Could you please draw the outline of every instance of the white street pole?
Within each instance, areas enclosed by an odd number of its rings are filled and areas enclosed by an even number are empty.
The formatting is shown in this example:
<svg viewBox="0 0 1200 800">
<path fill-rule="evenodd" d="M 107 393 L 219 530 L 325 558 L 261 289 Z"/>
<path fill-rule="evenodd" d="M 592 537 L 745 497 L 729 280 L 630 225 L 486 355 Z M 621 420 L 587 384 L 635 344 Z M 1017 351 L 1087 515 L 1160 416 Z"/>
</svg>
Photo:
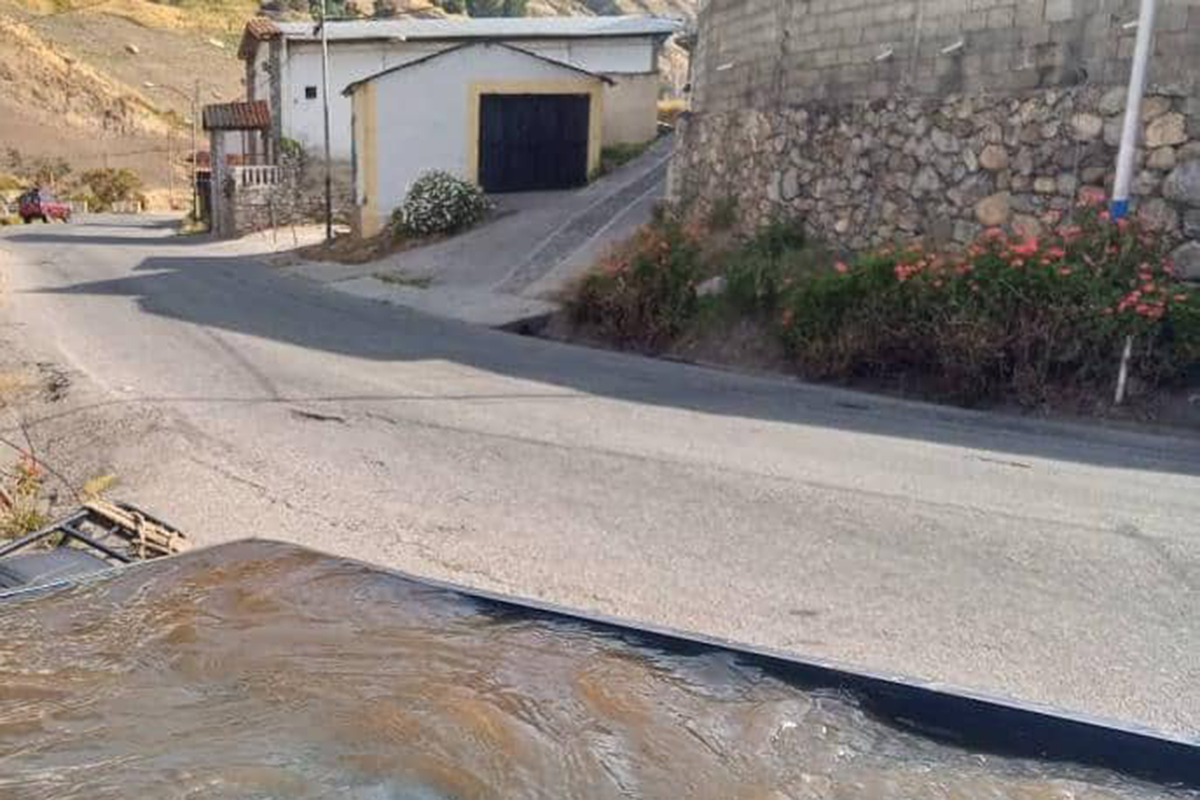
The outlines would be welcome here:
<svg viewBox="0 0 1200 800">
<path fill-rule="evenodd" d="M 322 86 L 324 136 L 325 182 L 325 215 L 326 241 L 331 242 L 333 238 L 332 219 L 332 186 L 330 124 L 329 71 L 327 0 L 321 0 Z"/>
<path fill-rule="evenodd" d="M 1117 162 L 1113 193 L 1110 205 L 1111 216 L 1117 220 L 1128 214 L 1130 192 L 1141 124 L 1141 110 L 1146 81 L 1147 69 L 1151 54 L 1155 21 L 1156 0 L 1141 0 L 1141 4 L 1135 48 L 1132 65 L 1125 112 L 1123 131 Z"/>
</svg>

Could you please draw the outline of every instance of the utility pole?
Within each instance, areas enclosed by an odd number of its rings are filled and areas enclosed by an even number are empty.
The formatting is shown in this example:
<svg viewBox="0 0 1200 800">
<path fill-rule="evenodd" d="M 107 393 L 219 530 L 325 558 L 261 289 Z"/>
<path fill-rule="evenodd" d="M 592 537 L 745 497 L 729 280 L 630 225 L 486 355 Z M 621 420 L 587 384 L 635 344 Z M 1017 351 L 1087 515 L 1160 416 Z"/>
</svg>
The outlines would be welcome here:
<svg viewBox="0 0 1200 800">
<path fill-rule="evenodd" d="M 174 158 L 173 137 L 173 126 L 168 122 L 167 131 L 167 155 L 168 189 L 168 205 L 170 210 L 174 210 L 175 194 Z"/>
<path fill-rule="evenodd" d="M 200 105 L 200 82 L 197 78 L 194 83 L 194 91 L 192 101 L 192 140 L 191 145 L 192 153 L 190 174 L 191 178 L 192 210 L 192 218 L 193 224 L 199 224 L 200 208 L 200 200 L 197 182 L 198 170 L 198 136 Z"/>
<path fill-rule="evenodd" d="M 195 79 L 193 92 L 190 96 L 184 91 L 173 86 L 156 84 L 147 80 L 142 85 L 149 89 L 159 89 L 175 93 L 191 104 L 191 148 L 192 154 L 190 174 L 191 178 L 192 216 L 194 221 L 199 221 L 200 201 L 197 183 L 198 168 L 198 145 L 201 107 L 200 102 L 200 79 Z M 173 202 L 173 171 L 169 173 L 171 184 L 170 194 Z M 171 149 L 171 133 L 168 129 L 168 149 Z M 173 157 L 169 155 L 169 160 L 173 165 Z"/>
<path fill-rule="evenodd" d="M 325 179 L 325 228 L 326 242 L 332 242 L 333 238 L 332 178 L 330 122 L 328 27 L 327 0 L 321 0 L 322 84 L 324 139 Z"/>
<path fill-rule="evenodd" d="M 1148 65 L 1151 53 L 1155 22 L 1156 0 L 1141 0 L 1139 19 L 1124 118 L 1123 132 L 1117 162 L 1113 193 L 1110 205 L 1110 214 L 1114 220 L 1123 218 L 1128 214 L 1129 198 L 1141 124 L 1141 110 Z"/>
</svg>

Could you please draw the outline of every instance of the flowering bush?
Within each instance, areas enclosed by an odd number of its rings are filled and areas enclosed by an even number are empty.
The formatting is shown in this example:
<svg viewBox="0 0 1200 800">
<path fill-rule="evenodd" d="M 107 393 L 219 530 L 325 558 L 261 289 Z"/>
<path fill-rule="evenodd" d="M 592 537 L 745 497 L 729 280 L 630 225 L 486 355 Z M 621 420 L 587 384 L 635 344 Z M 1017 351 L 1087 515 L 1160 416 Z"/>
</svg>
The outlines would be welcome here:
<svg viewBox="0 0 1200 800">
<path fill-rule="evenodd" d="M 1111 395 L 1126 338 L 1133 338 L 1130 392 L 1148 391 L 1171 381 L 1200 360 L 1200 295 L 1177 278 L 1167 255 L 1167 242 L 1134 222 L 1109 220 L 1107 213 L 1093 207 L 1038 238 L 1016 238 L 992 229 L 971 246 L 955 252 L 928 252 L 917 244 L 871 252 L 849 263 L 834 262 L 793 223 L 773 223 L 730 251 L 707 253 L 701 231 L 669 218 L 658 219 L 584 280 L 568 309 L 574 323 L 619 346 L 654 351 L 666 350 L 696 325 L 729 324 L 731 320 L 748 318 L 768 336 L 776 335 L 801 374 L 833 380 L 902 381 L 929 395 L 956 402 L 1013 401 L 1027 405 L 1068 404 Z M 699 298 L 696 285 L 715 272 L 723 273 L 723 292 Z"/>
<path fill-rule="evenodd" d="M 1111 386 L 1125 337 L 1132 336 L 1137 346 L 1131 368 L 1144 387 L 1167 381 L 1200 356 L 1200 304 L 1195 294 L 1176 278 L 1161 241 L 1135 223 L 1123 220 L 1114 225 L 1104 212 L 1090 210 L 1041 238 L 1015 239 L 994 229 L 961 254 L 926 253 L 919 245 L 878 252 L 798 284 L 783 300 L 777 324 L 787 348 L 803 372 L 824 377 L 915 376 L 932 380 L 939 395 L 966 402 L 1011 398 L 1028 405 L 1046 402 L 1052 394 Z"/>
<path fill-rule="evenodd" d="M 393 214 L 393 226 L 398 232 L 421 236 L 456 232 L 476 224 L 484 218 L 491 207 L 489 202 L 480 188 L 474 184 L 443 171 L 434 170 L 421 174 L 409 189 L 402 204 Z"/>
<path fill-rule="evenodd" d="M 698 302 L 696 290 L 699 267 L 699 248 L 696 232 L 675 220 L 665 217 L 640 230 L 631 241 L 611 255 L 598 270 L 586 276 L 568 307 L 573 322 L 620 346 L 652 351 L 662 350 L 677 337 L 695 314 Z"/>
</svg>

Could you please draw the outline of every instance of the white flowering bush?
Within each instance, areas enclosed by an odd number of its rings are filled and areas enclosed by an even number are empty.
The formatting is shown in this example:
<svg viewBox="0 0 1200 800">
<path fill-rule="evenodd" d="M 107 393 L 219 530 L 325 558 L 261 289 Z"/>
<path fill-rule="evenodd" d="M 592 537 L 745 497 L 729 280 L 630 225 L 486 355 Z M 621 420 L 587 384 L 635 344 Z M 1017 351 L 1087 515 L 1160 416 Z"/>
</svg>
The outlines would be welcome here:
<svg viewBox="0 0 1200 800">
<path fill-rule="evenodd" d="M 478 186 L 444 171 L 436 170 L 422 173 L 410 188 L 402 204 L 393 214 L 394 227 L 399 233 L 422 236 L 455 232 L 471 226 L 484 218 L 491 206 L 483 192 Z"/>
</svg>

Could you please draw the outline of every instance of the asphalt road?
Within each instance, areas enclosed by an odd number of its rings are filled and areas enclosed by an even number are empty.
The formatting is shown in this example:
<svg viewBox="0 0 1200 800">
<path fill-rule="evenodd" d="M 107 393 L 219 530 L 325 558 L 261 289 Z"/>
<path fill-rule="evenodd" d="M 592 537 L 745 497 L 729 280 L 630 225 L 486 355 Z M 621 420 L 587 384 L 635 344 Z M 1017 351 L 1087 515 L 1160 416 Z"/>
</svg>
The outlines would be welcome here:
<svg viewBox="0 0 1200 800">
<path fill-rule="evenodd" d="M 75 225 L 10 228 L 0 234 L 0 260 L 9 285 L 3 320 L 27 347 L 44 351 L 75 373 L 75 387 L 54 411 L 30 421 L 35 436 L 52 437 L 76 418 L 73 437 L 109 449 L 124 495 L 185 526 L 204 543 L 255 535 L 287 539 L 428 575 L 1046 704 L 1195 736 L 1200 726 L 1200 441 L 986 416 L 538 341 L 432 319 L 287 278 L 224 247 L 181 238 L 148 223 L 95 219 Z"/>
</svg>

